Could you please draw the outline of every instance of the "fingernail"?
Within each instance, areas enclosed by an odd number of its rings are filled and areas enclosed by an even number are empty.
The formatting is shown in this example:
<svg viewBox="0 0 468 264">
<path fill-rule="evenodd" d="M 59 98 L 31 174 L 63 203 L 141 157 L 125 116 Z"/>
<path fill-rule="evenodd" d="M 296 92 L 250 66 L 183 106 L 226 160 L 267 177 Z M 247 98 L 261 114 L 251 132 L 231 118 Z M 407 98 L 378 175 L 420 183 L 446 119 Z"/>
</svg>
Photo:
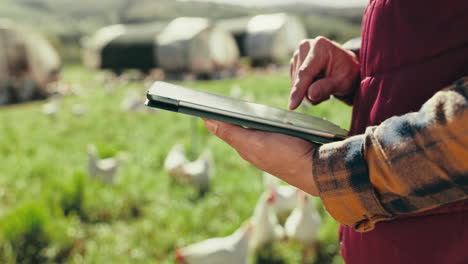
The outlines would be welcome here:
<svg viewBox="0 0 468 264">
<path fill-rule="evenodd" d="M 309 99 L 313 101 L 316 100 L 318 100 L 320 96 L 321 95 L 317 92 L 313 92 L 309 94 Z"/>
<path fill-rule="evenodd" d="M 215 134 L 218 128 L 218 124 L 215 121 L 209 120 L 205 122 L 205 126 L 211 133 Z"/>
</svg>

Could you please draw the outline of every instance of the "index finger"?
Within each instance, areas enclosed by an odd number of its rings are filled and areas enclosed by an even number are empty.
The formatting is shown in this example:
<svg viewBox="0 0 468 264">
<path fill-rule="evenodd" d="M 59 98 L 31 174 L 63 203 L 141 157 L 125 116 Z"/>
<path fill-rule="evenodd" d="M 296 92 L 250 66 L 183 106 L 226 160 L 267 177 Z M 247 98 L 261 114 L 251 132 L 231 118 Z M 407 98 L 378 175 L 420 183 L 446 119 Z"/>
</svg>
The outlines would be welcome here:
<svg viewBox="0 0 468 264">
<path fill-rule="evenodd" d="M 310 52 L 305 59 L 300 67 L 299 71 L 297 73 L 296 81 L 292 88 L 290 96 L 289 109 L 293 110 L 297 108 L 300 104 L 305 96 L 308 88 L 324 68 L 322 56 L 314 54 L 316 52 Z"/>
</svg>

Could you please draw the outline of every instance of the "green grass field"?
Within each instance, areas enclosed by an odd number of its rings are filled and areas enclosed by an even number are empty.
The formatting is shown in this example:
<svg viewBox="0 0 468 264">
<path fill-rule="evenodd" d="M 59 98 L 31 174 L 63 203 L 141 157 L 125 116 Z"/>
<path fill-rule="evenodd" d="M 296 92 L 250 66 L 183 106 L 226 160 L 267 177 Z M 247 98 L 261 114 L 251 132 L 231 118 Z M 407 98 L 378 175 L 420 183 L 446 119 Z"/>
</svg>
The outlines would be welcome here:
<svg viewBox="0 0 468 264">
<path fill-rule="evenodd" d="M 264 190 L 260 171 L 242 160 L 224 143 L 208 134 L 200 120 L 193 126 L 193 118 L 164 111 L 128 112 L 121 110 L 120 103 L 130 89 L 143 94 L 149 87 L 141 82 L 114 84 L 114 92 L 108 93 L 99 79 L 101 75 L 75 66 L 65 68 L 63 79 L 81 90 L 80 94 L 66 97 L 62 100 L 61 110 L 53 120 L 40 112 L 44 101 L 0 108 L 0 263 L 173 263 L 173 248 L 212 237 L 228 235 L 252 214 L 257 199 Z M 173 183 L 161 167 L 167 152 L 178 141 L 197 154 L 207 147 L 213 151 L 216 164 L 215 176 L 211 190 L 204 198 L 196 199 L 195 191 L 187 186 Z M 254 93 L 257 102 L 282 107 L 286 107 L 289 90 L 289 79 L 285 73 L 269 75 L 252 74 L 245 78 L 219 81 L 184 82 L 189 86 L 227 95 L 234 84 Z M 88 143 L 96 144 L 102 156 L 111 156 L 120 151 L 126 152 L 128 157 L 118 174 L 115 185 L 109 185 L 88 178 L 86 170 L 87 160 L 85 149 Z M 347 128 L 349 124 L 350 108 L 337 100 L 332 101 L 307 109 L 308 113 L 322 116 Z M 323 251 L 332 252 L 336 249 L 336 223 L 325 214 L 320 235 Z M 297 246 L 284 242 L 274 246 L 281 263 L 299 263 L 301 254 Z M 86 105 L 87 113 L 80 117 L 73 116 L 71 110 L 74 104 Z M 195 134 L 197 139 L 195 144 L 191 141 Z M 337 256 L 333 262 L 341 262 Z"/>
</svg>

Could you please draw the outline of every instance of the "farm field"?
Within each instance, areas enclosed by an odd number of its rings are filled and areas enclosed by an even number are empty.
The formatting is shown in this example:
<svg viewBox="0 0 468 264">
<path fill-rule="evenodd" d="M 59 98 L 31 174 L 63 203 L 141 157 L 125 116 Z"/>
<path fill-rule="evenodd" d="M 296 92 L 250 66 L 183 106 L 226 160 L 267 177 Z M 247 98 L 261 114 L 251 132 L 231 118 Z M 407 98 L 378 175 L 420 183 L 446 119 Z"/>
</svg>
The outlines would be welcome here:
<svg viewBox="0 0 468 264">
<path fill-rule="evenodd" d="M 144 95 L 150 84 L 139 81 L 104 84 L 102 73 L 94 73 L 77 66 L 67 66 L 62 75 L 64 81 L 70 84 L 78 93 L 60 99 L 59 111 L 55 117 L 46 116 L 42 112 L 43 101 L 0 108 L 0 263 L 173 263 L 173 252 L 175 248 L 206 239 L 230 234 L 251 216 L 257 200 L 265 188 L 262 179 L 262 172 L 244 161 L 222 141 L 212 136 L 205 130 L 202 121 L 188 116 L 162 111 L 144 111 L 130 112 L 122 110 L 120 104 L 131 90 Z M 209 192 L 199 199 L 192 187 L 173 182 L 163 168 L 163 162 L 168 152 L 175 143 L 183 143 L 193 159 L 206 148 L 212 149 L 215 165 L 215 175 Z M 214 81 L 189 81 L 180 83 L 191 87 L 228 95 L 234 85 L 247 92 L 252 92 L 256 102 L 286 108 L 289 91 L 289 77 L 284 73 L 252 73 L 241 79 Z M 114 185 L 88 178 L 86 144 L 95 144 L 101 157 L 110 157 L 124 151 L 126 158 L 117 175 Z M 349 127 L 351 108 L 334 99 L 302 111 L 327 118 L 345 128 Z M 318 255 L 326 255 L 337 250 L 336 223 L 322 210 L 323 219 L 319 237 L 321 242 Z M 275 252 L 274 263 L 300 263 L 301 253 L 299 246 L 285 241 L 274 245 Z M 72 110 L 78 103 L 87 110 L 81 117 L 73 115 Z M 341 263 L 340 257 L 328 257 L 326 262 Z"/>
</svg>

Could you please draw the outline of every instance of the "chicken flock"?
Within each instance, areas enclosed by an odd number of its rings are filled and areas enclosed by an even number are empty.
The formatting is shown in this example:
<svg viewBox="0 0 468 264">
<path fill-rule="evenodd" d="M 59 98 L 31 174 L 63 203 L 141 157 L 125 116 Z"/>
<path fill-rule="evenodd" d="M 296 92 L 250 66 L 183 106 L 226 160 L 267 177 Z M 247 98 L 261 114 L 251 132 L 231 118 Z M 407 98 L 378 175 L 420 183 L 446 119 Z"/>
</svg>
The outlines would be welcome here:
<svg viewBox="0 0 468 264">
<path fill-rule="evenodd" d="M 314 252 L 315 246 L 321 222 L 321 218 L 317 210 L 313 198 L 302 191 L 290 185 L 282 185 L 278 179 L 268 173 L 264 173 L 264 180 L 265 190 L 259 198 L 252 215 L 239 229 L 229 236 L 217 238 L 213 238 L 180 248 L 176 249 L 174 253 L 177 263 L 184 264 L 247 264 L 249 255 L 271 250 L 273 243 L 287 240 L 304 245 L 303 259 Z M 188 160 L 183 144 L 176 144 L 169 152 L 163 164 L 165 170 L 175 181 L 190 185 L 202 195 L 209 191 L 209 185 L 213 177 L 214 169 L 214 160 L 210 151 L 206 150 L 194 161 Z M 111 158 L 99 159 L 94 145 L 87 145 L 88 157 L 88 172 L 91 178 L 99 179 L 105 183 L 112 184 L 115 180 L 115 176 L 124 159 L 121 154 Z"/>
<path fill-rule="evenodd" d="M 175 260 L 181 264 L 240 264 L 247 263 L 249 254 L 254 254 L 266 250 L 271 250 L 271 246 L 274 242 L 289 240 L 302 244 L 304 247 L 303 258 L 314 251 L 321 222 L 321 218 L 311 197 L 304 192 L 290 185 L 282 185 L 278 179 L 268 173 L 264 173 L 265 190 L 258 200 L 252 215 L 239 229 L 229 236 L 218 238 L 213 238 L 180 248 L 175 249 Z M 176 180 L 183 181 L 191 185 L 201 193 L 206 192 L 213 175 L 214 164 L 211 152 L 205 151 L 194 161 L 189 161 L 186 156 L 184 148 L 181 144 L 177 144 L 169 152 L 164 162 L 164 169 Z"/>
<path fill-rule="evenodd" d="M 316 200 L 302 191 L 292 186 L 282 184 L 279 179 L 265 172 L 263 178 L 265 190 L 259 198 L 251 216 L 235 231 L 226 237 L 212 238 L 190 245 L 175 249 L 174 253 L 175 261 L 181 264 L 247 264 L 250 256 L 271 250 L 274 243 L 286 241 L 301 244 L 303 249 L 303 259 L 315 252 L 318 233 L 321 223 L 321 218 L 317 210 Z M 182 144 L 176 144 L 170 149 L 163 163 L 164 170 L 169 174 L 173 181 L 191 186 L 201 197 L 209 192 L 214 173 L 214 164 L 213 153 L 209 150 L 205 150 L 194 160 L 189 159 Z M 114 157 L 100 158 L 94 145 L 88 144 L 85 149 L 88 157 L 87 170 L 90 178 L 111 185 L 115 183 L 117 174 L 126 158 L 125 153 L 119 153 Z M 131 112 L 145 110 L 141 108 L 143 101 L 135 92 L 129 92 L 121 104 L 121 110 Z M 54 120 L 61 109 L 61 97 L 56 97 L 43 105 L 42 113 Z M 76 117 L 85 115 L 87 111 L 86 106 L 81 104 L 71 106 L 71 113 Z M 235 87 L 231 91 L 235 96 L 243 97 L 242 92 L 239 88 Z"/>
</svg>

